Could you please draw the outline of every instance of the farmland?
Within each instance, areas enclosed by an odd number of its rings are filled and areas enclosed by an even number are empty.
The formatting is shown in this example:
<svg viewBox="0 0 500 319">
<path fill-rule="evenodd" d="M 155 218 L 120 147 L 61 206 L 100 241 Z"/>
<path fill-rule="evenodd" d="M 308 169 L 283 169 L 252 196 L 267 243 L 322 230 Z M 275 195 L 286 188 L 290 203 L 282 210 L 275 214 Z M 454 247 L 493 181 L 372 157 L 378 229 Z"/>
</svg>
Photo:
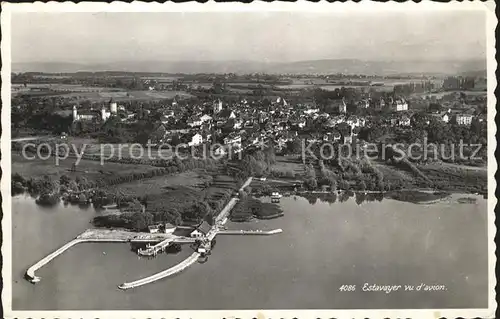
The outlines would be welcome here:
<svg viewBox="0 0 500 319">
<path fill-rule="evenodd" d="M 27 178 L 34 177 L 38 177 L 46 175 L 56 178 L 62 175 L 66 175 L 71 178 L 84 177 L 90 181 L 96 181 L 104 178 L 115 177 L 119 175 L 124 175 L 154 171 L 155 167 L 147 165 L 142 165 L 115 163 L 107 162 L 102 166 L 99 161 L 85 160 L 81 160 L 77 166 L 75 171 L 72 171 L 72 167 L 76 160 L 75 158 L 61 159 L 59 165 L 55 165 L 55 158 L 51 156 L 48 160 L 36 159 L 31 160 L 24 158 L 20 153 L 12 153 L 12 174 L 17 173 Z"/>
<path fill-rule="evenodd" d="M 419 165 L 418 167 L 433 183 L 437 187 L 441 189 L 455 191 L 459 190 L 467 192 L 472 192 L 485 193 L 487 189 L 487 182 L 488 178 L 486 169 L 482 168 L 470 168 L 465 166 L 455 165 L 428 164 L 426 165 Z"/>
<path fill-rule="evenodd" d="M 295 175 L 300 175 L 304 173 L 304 166 L 301 161 L 298 157 L 292 158 L 294 157 L 276 156 L 276 162 L 271 168 L 272 171 L 282 173 L 280 174 L 285 174 L 288 172 L 292 172 L 294 176 Z"/>
<path fill-rule="evenodd" d="M 143 180 L 120 184 L 115 187 L 117 190 L 125 194 L 134 194 L 134 196 L 146 196 L 144 195 L 152 196 L 164 193 L 173 188 L 182 187 L 201 188 L 202 190 L 205 186 L 205 182 L 210 182 L 213 178 L 209 175 L 202 172 L 189 171 L 168 176 L 160 176 L 148 179 L 143 179 Z"/>
<path fill-rule="evenodd" d="M 78 85 L 58 84 L 27 84 L 27 87 L 17 84 L 12 84 L 12 91 L 13 95 L 31 95 L 56 96 L 69 99 L 73 102 L 89 101 L 92 102 L 106 102 L 112 99 L 118 102 L 133 101 L 141 101 L 154 100 L 171 99 L 176 96 L 183 97 L 192 96 L 184 91 L 154 91 L 132 90 L 127 90 L 120 88 L 99 87 Z"/>
</svg>

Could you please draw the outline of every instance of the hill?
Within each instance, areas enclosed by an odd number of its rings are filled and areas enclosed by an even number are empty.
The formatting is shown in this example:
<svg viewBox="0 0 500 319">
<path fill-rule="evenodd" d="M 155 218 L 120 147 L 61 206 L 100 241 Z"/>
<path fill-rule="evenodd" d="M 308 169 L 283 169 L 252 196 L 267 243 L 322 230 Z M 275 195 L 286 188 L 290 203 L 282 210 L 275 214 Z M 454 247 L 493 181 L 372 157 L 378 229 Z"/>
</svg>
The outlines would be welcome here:
<svg viewBox="0 0 500 319">
<path fill-rule="evenodd" d="M 250 61 L 179 61 L 175 62 L 163 61 L 136 61 L 114 62 L 103 64 L 59 63 L 51 62 L 13 63 L 12 72 L 72 73 L 80 71 L 87 71 L 91 72 L 104 71 L 149 72 L 184 73 L 249 73 L 260 72 L 280 74 L 330 74 L 337 73 L 375 75 L 451 75 L 484 72 L 486 68 L 486 61 L 480 60 L 456 61 L 452 60 L 444 61 L 365 61 L 353 59 L 330 59 L 326 60 L 315 60 L 281 63 Z"/>
</svg>

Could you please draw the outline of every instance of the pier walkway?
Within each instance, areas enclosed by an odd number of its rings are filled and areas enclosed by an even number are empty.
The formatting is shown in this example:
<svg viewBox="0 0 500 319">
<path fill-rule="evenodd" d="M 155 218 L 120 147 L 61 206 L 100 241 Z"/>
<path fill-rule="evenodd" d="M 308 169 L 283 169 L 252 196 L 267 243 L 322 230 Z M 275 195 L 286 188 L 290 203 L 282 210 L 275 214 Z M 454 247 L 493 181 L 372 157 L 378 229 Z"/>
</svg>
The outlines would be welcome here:
<svg viewBox="0 0 500 319">
<path fill-rule="evenodd" d="M 37 262 L 26 271 L 26 276 L 29 281 L 34 282 L 40 281 L 40 278 L 36 276 L 36 271 L 50 262 L 55 258 L 77 244 L 84 243 L 90 243 L 94 242 L 101 243 L 107 242 L 108 243 L 146 242 L 157 242 L 165 240 L 165 234 L 159 234 L 139 233 L 122 230 L 91 229 L 88 229 L 74 239 L 67 243 L 61 247 Z"/>
<path fill-rule="evenodd" d="M 194 253 L 184 260 L 178 264 L 168 269 L 148 277 L 131 282 L 122 284 L 118 287 L 123 290 L 129 289 L 137 287 L 171 276 L 184 270 L 193 264 L 197 261 L 200 255 L 198 252 L 194 252 Z"/>
<path fill-rule="evenodd" d="M 218 232 L 218 235 L 272 235 L 277 234 L 282 232 L 282 229 L 278 228 L 280 229 L 269 230 L 271 231 L 253 230 L 223 230 Z"/>
<path fill-rule="evenodd" d="M 172 237 L 170 237 L 162 241 L 157 244 L 146 249 L 142 249 L 138 250 L 138 254 L 142 256 L 155 256 L 158 252 L 163 251 L 170 245 L 173 243 L 194 243 L 196 238 L 184 237 L 172 235 Z"/>
<path fill-rule="evenodd" d="M 87 242 L 127 242 L 127 239 L 115 238 L 76 238 L 45 257 L 29 268 L 26 272 L 27 277 L 31 282 L 35 282 L 40 281 L 40 277 L 36 276 L 35 272 L 47 264 L 55 258 L 60 255 L 67 250 L 77 244 Z"/>
</svg>

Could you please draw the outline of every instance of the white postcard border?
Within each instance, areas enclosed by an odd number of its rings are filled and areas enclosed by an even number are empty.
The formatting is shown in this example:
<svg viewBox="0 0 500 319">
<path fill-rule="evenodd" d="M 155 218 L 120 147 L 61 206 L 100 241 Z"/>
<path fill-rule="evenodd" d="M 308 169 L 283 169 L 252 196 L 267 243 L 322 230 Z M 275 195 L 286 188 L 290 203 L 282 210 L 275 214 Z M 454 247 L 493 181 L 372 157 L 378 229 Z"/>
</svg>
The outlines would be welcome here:
<svg viewBox="0 0 500 319">
<path fill-rule="evenodd" d="M 463 2 L 437 3 L 424 0 L 418 4 L 413 2 L 399 3 L 390 2 L 384 3 L 369 2 L 355 3 L 351 2 L 341 3 L 314 3 L 300 1 L 296 3 L 269 3 L 255 2 L 251 4 L 209 2 L 205 4 L 193 3 L 173 4 L 146 3 L 136 1 L 131 3 L 115 2 L 110 4 L 84 2 L 77 4 L 70 2 L 59 3 L 51 2 L 45 4 L 40 2 L 18 4 L 2 3 L 1 23 L 2 35 L 1 47 L 2 61 L 2 107 L 1 118 L 2 124 L 1 147 L 2 156 L 1 161 L 2 174 L 1 185 L 3 218 L 2 223 L 3 243 L 2 247 L 3 263 L 2 275 L 3 283 L 2 299 L 5 318 L 257 318 L 261 319 L 268 318 L 391 318 L 402 317 L 431 318 L 480 317 L 485 318 L 494 317 L 496 308 L 495 293 L 496 278 L 495 273 L 496 260 L 494 239 L 496 231 L 494 210 L 497 202 L 495 195 L 496 183 L 494 176 L 498 167 L 494 154 L 496 147 L 496 125 L 494 121 L 496 113 L 496 98 L 494 93 L 497 83 L 495 73 L 497 66 L 495 58 L 495 30 L 497 23 L 494 2 Z M 486 12 L 487 18 L 486 28 L 487 40 L 488 139 L 488 258 L 489 296 L 488 309 L 367 309 L 345 310 L 213 310 L 118 311 L 12 311 L 12 247 L 11 210 L 10 175 L 11 157 L 6 155 L 11 153 L 11 120 L 10 116 L 11 96 L 10 76 L 11 72 L 10 31 L 11 12 L 144 12 L 159 11 L 166 12 L 255 11 L 269 11 L 302 11 L 315 12 L 348 11 L 352 10 L 373 12 L 377 10 L 391 11 L 408 10 L 481 10 Z"/>
</svg>

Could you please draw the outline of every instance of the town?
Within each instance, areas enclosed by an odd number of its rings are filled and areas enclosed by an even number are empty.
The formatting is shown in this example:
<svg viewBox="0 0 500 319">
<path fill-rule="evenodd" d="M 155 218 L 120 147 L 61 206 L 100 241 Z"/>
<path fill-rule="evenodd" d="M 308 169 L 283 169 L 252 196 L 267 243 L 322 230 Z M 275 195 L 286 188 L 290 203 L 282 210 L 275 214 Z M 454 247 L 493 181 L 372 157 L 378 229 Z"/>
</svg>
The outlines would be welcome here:
<svg viewBox="0 0 500 319">
<path fill-rule="evenodd" d="M 107 154 L 108 165 L 131 164 L 153 165 L 159 170 L 134 176 L 107 175 L 103 166 L 98 176 L 89 179 L 90 174 L 77 173 L 83 168 L 74 165 L 68 170 L 79 183 L 74 191 L 150 178 L 159 175 L 190 171 L 198 165 L 210 165 L 241 180 L 249 176 L 282 178 L 301 181 L 300 186 L 310 190 L 329 189 L 388 191 L 420 186 L 448 190 L 462 190 L 484 193 L 485 188 L 479 184 L 486 176 L 465 174 L 466 181 L 459 174 L 471 167 L 486 167 L 486 147 L 474 152 L 473 144 L 486 145 L 486 78 L 478 76 L 451 76 L 443 78 L 375 77 L 356 75 L 281 76 L 261 74 L 185 75 L 104 73 L 62 75 L 25 73 L 13 75 L 12 124 L 13 150 L 46 151 L 42 144 L 47 142 L 53 145 L 63 142 L 73 144 L 86 143 L 84 158 L 90 161 L 102 160 L 103 152 L 96 147 L 107 142 L 120 147 L 120 157 L 111 146 L 111 154 Z M 424 159 L 396 162 L 384 157 L 375 162 L 365 158 L 345 158 L 333 153 L 319 160 L 313 159 L 311 152 L 318 153 L 323 144 L 350 145 L 359 149 L 370 143 L 421 143 L 425 141 L 445 148 L 439 155 L 436 149 Z M 134 143 L 156 146 L 156 158 L 137 157 L 126 146 Z M 26 179 L 41 176 L 25 176 L 14 168 L 12 183 L 14 192 L 26 188 Z M 182 147 L 189 156 L 182 161 L 171 152 L 164 154 L 160 150 L 163 144 Z M 475 154 L 474 158 L 453 156 L 459 151 L 448 146 L 461 142 L 466 145 L 465 154 Z M 212 153 L 197 164 L 195 159 L 208 145 Z M 60 182 L 75 188 L 66 174 Z M 21 136 L 43 136 L 34 141 Z M 122 146 L 130 153 L 123 157 Z M 223 159 L 216 162 L 212 157 Z"/>
</svg>

